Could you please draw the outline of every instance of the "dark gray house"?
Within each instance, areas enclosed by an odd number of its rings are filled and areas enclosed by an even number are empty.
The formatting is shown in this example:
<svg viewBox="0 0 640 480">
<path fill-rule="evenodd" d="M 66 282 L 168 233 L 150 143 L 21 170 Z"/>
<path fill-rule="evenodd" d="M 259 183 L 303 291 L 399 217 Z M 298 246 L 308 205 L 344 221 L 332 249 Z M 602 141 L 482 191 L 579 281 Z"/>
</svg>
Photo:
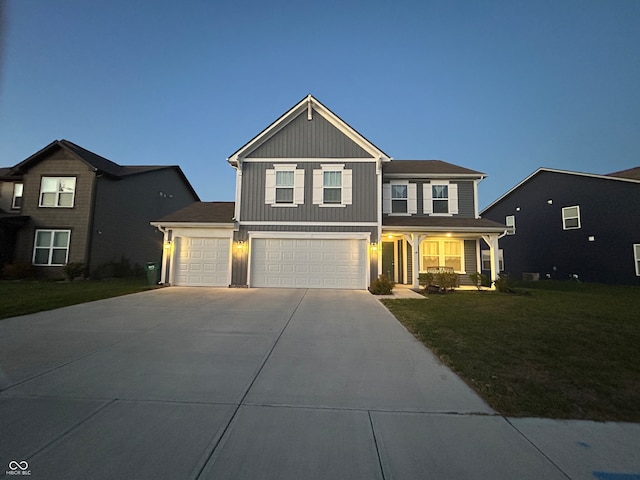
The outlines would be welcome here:
<svg viewBox="0 0 640 480">
<path fill-rule="evenodd" d="M 508 227 L 507 235 L 500 242 L 504 271 L 512 277 L 530 279 L 541 278 L 567 279 L 576 276 L 580 280 L 591 282 L 629 284 L 640 284 L 640 167 L 606 175 L 599 175 L 541 168 L 525 179 L 481 212 L 483 218 L 505 223 Z"/>
<path fill-rule="evenodd" d="M 119 261 L 123 256 L 133 264 L 160 260 L 163 234 L 148 223 L 152 220 L 200 200 L 178 166 L 122 166 L 66 140 L 57 140 L 13 167 L 0 169 L 0 249 L 3 263 L 20 262 L 32 263 L 46 276 L 59 276 L 63 265 L 69 262 L 84 262 L 90 271 L 110 261 Z"/>
<path fill-rule="evenodd" d="M 478 218 L 477 187 L 485 174 L 437 160 L 394 160 L 309 94 L 226 160 L 236 170 L 236 198 L 234 203 L 220 202 L 194 205 L 152 223 L 165 233 L 162 281 L 169 284 L 188 285 L 366 289 L 379 274 L 386 273 L 398 282 L 418 287 L 418 273 L 433 269 L 444 269 L 458 273 L 462 284 L 469 283 L 468 275 L 479 270 L 481 245 L 489 251 L 494 277 L 497 272 L 498 237 L 506 228 L 503 224 Z"/>
</svg>

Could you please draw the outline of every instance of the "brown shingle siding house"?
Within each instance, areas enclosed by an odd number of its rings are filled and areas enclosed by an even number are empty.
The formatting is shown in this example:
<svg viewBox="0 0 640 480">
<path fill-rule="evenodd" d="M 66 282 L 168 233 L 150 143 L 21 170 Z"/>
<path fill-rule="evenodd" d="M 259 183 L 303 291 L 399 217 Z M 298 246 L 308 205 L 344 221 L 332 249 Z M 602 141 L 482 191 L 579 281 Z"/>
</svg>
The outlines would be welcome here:
<svg viewBox="0 0 640 480">
<path fill-rule="evenodd" d="M 150 220 L 169 213 L 199 200 L 197 195 L 178 166 L 122 166 L 66 140 L 56 140 L 25 160 L 5 171 L 0 180 L 2 184 L 2 206 L 5 216 L 0 222 L 0 227 L 5 234 L 4 250 L 12 252 L 11 258 L 4 258 L 5 262 L 30 262 L 46 275 L 59 276 L 63 265 L 70 262 L 83 262 L 91 271 L 104 263 L 125 258 L 134 264 L 160 260 L 162 234 L 149 224 Z M 11 227 L 19 216 L 24 220 L 20 228 Z M 22 195 L 16 203 L 16 191 Z M 10 203 L 7 195 L 13 191 Z"/>
</svg>

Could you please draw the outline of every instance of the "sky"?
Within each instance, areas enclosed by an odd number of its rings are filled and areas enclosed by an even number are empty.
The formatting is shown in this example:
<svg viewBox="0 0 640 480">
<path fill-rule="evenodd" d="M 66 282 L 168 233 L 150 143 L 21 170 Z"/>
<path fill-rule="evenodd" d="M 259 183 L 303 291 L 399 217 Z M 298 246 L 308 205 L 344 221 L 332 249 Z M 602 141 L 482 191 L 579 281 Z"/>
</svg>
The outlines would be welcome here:
<svg viewBox="0 0 640 480">
<path fill-rule="evenodd" d="M 203 201 L 234 200 L 235 172 L 225 160 L 309 93 L 394 159 L 439 159 L 488 174 L 479 187 L 479 202 L 482 209 L 540 167 L 603 174 L 640 166 L 640 0 L 289 0 L 180 0 L 110 0 L 106 2 L 79 0 L 0 0 L 0 166 L 13 166 L 55 140 L 64 138 L 122 165 L 179 165 Z"/>
</svg>

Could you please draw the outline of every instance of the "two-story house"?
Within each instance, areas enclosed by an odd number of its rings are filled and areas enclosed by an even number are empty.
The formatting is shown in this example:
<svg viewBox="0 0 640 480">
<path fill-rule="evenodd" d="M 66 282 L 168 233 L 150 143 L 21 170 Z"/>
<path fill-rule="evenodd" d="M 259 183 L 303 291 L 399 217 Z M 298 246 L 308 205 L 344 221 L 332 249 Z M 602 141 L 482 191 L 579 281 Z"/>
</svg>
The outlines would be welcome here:
<svg viewBox="0 0 640 480">
<path fill-rule="evenodd" d="M 160 260 L 163 235 L 154 227 L 150 226 L 149 221 L 200 200 L 178 166 L 122 166 L 66 140 L 57 140 L 13 167 L 0 170 L 0 248 L 3 263 L 22 262 L 32 263 L 44 276 L 62 276 L 61 267 L 70 262 L 83 262 L 90 271 L 107 262 L 118 261 L 124 257 L 133 264 Z"/>
<path fill-rule="evenodd" d="M 504 259 L 504 271 L 514 278 L 537 279 L 549 278 L 560 279 L 577 278 L 584 281 L 605 283 L 640 284 L 640 167 L 602 175 L 543 168 L 537 170 L 488 206 L 482 213 L 483 217 L 504 223 L 508 226 L 507 235 L 500 241 Z"/>
<path fill-rule="evenodd" d="M 161 281 L 168 284 L 189 285 L 366 289 L 379 274 L 386 273 L 396 281 L 418 287 L 418 274 L 428 268 L 445 267 L 459 273 L 462 283 L 469 283 L 468 275 L 480 269 L 481 242 L 486 242 L 495 270 L 499 235 L 505 231 L 505 225 L 478 218 L 477 187 L 484 174 L 439 161 L 394 160 L 309 94 L 226 160 L 236 171 L 236 201 L 195 204 L 152 223 L 166 233 Z"/>
</svg>

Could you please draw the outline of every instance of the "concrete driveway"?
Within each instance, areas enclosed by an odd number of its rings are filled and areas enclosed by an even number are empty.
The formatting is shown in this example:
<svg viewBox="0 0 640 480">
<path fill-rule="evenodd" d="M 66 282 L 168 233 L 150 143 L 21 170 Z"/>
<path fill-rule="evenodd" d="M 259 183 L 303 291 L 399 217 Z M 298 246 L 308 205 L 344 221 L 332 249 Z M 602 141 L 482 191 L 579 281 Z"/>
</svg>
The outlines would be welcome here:
<svg viewBox="0 0 640 480">
<path fill-rule="evenodd" d="M 479 397 L 417 341 L 368 292 L 327 290 L 168 288 L 0 321 L 0 473 L 9 476 L 30 472 L 31 478 L 98 479 L 116 478 L 163 479 L 370 479 L 455 478 L 532 479 L 601 478 L 605 480 L 636 478 L 595 476 L 640 471 L 640 460 L 632 454 L 640 443 L 639 425 L 556 422 L 498 417 Z"/>
</svg>

